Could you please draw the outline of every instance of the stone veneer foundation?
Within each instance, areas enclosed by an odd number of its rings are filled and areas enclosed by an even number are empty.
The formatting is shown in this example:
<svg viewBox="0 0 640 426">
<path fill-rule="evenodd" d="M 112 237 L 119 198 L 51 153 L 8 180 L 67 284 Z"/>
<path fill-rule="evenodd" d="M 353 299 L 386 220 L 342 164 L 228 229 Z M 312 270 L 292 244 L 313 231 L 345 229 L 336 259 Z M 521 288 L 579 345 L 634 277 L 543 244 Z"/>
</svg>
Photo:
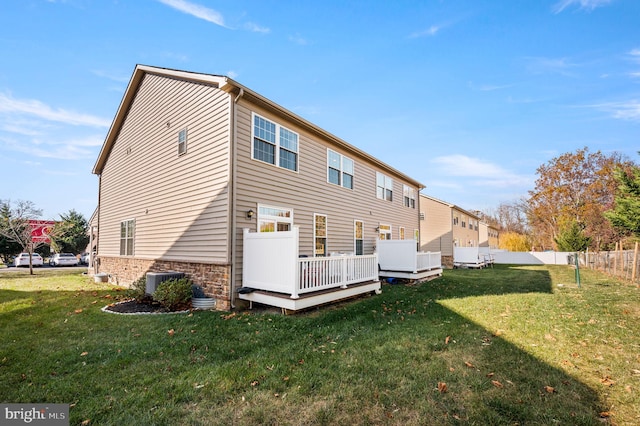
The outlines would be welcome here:
<svg viewBox="0 0 640 426">
<path fill-rule="evenodd" d="M 107 257 L 99 256 L 96 271 L 100 273 L 105 273 L 109 275 L 109 282 L 121 285 L 128 286 L 148 272 L 163 272 L 172 271 L 183 272 L 193 283 L 202 287 L 206 295 L 216 299 L 216 310 L 231 311 L 230 292 L 230 265 L 222 264 L 211 264 L 156 260 L 141 259 L 126 257 Z"/>
<path fill-rule="evenodd" d="M 453 258 L 453 256 L 442 256 L 441 259 L 442 267 L 446 269 L 453 269 L 454 265 Z"/>
</svg>

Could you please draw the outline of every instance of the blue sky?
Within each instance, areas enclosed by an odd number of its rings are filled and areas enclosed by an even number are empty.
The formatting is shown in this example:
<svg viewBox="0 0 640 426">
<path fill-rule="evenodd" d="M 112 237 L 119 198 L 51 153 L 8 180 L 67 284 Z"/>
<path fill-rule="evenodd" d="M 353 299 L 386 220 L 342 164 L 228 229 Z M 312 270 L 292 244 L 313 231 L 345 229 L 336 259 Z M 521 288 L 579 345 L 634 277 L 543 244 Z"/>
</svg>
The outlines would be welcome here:
<svg viewBox="0 0 640 426">
<path fill-rule="evenodd" d="M 43 218 L 56 219 L 73 208 L 89 218 L 97 203 L 97 177 L 90 173 L 136 63 L 229 76 L 425 184 L 425 193 L 471 210 L 486 210 L 520 198 L 533 188 L 536 169 L 558 155 L 585 147 L 602 153 L 621 152 L 637 162 L 640 143 L 640 0 L 511 0 L 351 1 L 135 0 L 9 0 L 3 3 L 0 19 L 0 199 L 30 200 L 43 210 Z"/>
</svg>

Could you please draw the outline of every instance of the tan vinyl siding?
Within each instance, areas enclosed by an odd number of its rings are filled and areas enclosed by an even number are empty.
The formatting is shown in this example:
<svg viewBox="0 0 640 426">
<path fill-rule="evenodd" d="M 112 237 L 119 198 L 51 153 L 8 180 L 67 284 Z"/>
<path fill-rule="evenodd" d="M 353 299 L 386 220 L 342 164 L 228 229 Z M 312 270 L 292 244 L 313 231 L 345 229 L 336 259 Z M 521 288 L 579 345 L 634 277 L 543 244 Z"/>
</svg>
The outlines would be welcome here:
<svg viewBox="0 0 640 426">
<path fill-rule="evenodd" d="M 100 210 L 100 239 L 99 254 L 106 256 L 119 256 L 119 228 L 121 220 L 136 219 L 135 256 L 141 258 L 198 262 L 228 262 L 228 237 L 229 197 L 228 193 L 230 124 L 229 120 L 230 96 L 212 86 L 147 74 L 141 84 L 113 146 L 101 175 Z M 179 131 L 187 127 L 187 152 L 179 157 L 177 144 Z"/>
<path fill-rule="evenodd" d="M 423 251 L 441 252 L 443 256 L 453 256 L 453 238 L 451 206 L 422 196 L 420 198 L 420 209 L 424 216 L 424 220 L 420 220 L 420 227 L 421 249 Z"/>
<path fill-rule="evenodd" d="M 237 233 L 239 249 L 236 261 L 241 263 L 241 228 L 246 227 L 256 231 L 257 221 L 255 216 L 252 220 L 246 219 L 245 214 L 250 208 L 257 212 L 257 204 L 263 204 L 292 208 L 294 212 L 294 225 L 300 226 L 300 253 L 313 257 L 313 223 L 314 213 L 327 215 L 327 253 L 338 252 L 354 253 L 354 220 L 364 221 L 364 255 L 373 253 L 377 238 L 376 228 L 380 222 L 393 227 L 393 238 L 398 239 L 398 226 L 406 227 L 406 238 L 413 238 L 413 230 L 418 228 L 418 209 L 403 207 L 402 183 L 414 187 L 417 195 L 418 188 L 385 171 L 393 180 L 393 202 L 376 199 L 376 171 L 381 171 L 353 153 L 337 148 L 317 135 L 308 132 L 243 100 L 239 104 L 237 110 L 237 171 L 237 216 L 238 224 Z M 297 133 L 299 137 L 298 171 L 294 172 L 252 159 L 251 131 L 252 127 L 252 111 Z M 352 159 L 354 163 L 353 191 L 327 182 L 327 147 Z"/>
<path fill-rule="evenodd" d="M 478 220 L 476 216 L 469 215 L 469 213 L 454 207 L 452 211 L 454 216 L 459 216 L 459 221 L 457 225 L 453 225 L 453 239 L 458 242 L 458 247 L 478 247 L 479 232 L 475 228 L 470 226 L 470 223 L 473 219 L 474 223 Z M 463 222 L 465 223 L 465 227 L 462 226 Z"/>
</svg>

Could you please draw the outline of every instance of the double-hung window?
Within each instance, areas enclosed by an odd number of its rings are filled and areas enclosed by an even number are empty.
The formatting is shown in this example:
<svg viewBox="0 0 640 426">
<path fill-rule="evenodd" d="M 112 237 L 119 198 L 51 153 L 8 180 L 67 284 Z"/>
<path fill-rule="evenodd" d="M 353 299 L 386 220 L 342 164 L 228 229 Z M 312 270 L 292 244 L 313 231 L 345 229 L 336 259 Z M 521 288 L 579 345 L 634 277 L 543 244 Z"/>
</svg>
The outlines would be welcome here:
<svg viewBox="0 0 640 426">
<path fill-rule="evenodd" d="M 252 139 L 253 142 L 252 153 L 254 159 L 261 161 L 294 171 L 298 171 L 298 134 L 256 114 L 253 114 Z"/>
<path fill-rule="evenodd" d="M 409 186 L 405 185 L 403 185 L 403 200 L 404 206 L 412 208 L 415 208 L 415 189 Z"/>
<path fill-rule="evenodd" d="M 314 235 L 315 243 L 314 256 L 327 256 L 327 216 L 319 214 L 314 214 Z"/>
<path fill-rule="evenodd" d="M 293 209 L 262 205 L 258 205 L 258 232 L 276 232 L 289 231 L 292 229 L 293 221 Z"/>
<path fill-rule="evenodd" d="M 364 222 L 359 220 L 354 220 L 354 246 L 356 255 L 363 255 L 364 229 Z"/>
<path fill-rule="evenodd" d="M 349 189 L 353 189 L 354 165 L 354 161 L 332 150 L 328 149 L 327 154 L 328 173 L 327 178 L 329 183 L 331 183 L 342 186 Z"/>
<path fill-rule="evenodd" d="M 377 191 L 377 198 L 389 201 L 392 201 L 393 195 L 393 180 L 389 177 L 381 173 L 377 172 L 376 171 Z"/>
<path fill-rule="evenodd" d="M 120 224 L 120 256 L 134 256 L 134 247 L 135 225 L 135 219 L 129 219 L 131 220 L 122 221 Z"/>
<path fill-rule="evenodd" d="M 182 129 L 178 132 L 178 155 L 181 155 L 187 152 L 187 129 L 186 128 Z"/>
</svg>

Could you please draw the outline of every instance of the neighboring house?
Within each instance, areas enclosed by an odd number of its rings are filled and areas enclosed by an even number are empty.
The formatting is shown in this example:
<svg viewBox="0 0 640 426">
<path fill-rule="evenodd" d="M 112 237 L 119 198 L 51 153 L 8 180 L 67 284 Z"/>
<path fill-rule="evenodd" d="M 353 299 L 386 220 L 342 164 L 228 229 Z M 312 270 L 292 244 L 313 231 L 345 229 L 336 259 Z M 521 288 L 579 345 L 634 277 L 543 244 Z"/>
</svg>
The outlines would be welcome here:
<svg viewBox="0 0 640 426">
<path fill-rule="evenodd" d="M 484 222 L 480 220 L 479 227 L 479 247 L 488 247 L 492 249 L 497 249 L 499 246 L 499 230 L 494 226 Z"/>
<path fill-rule="evenodd" d="M 320 257 L 334 255 L 373 255 L 378 239 L 417 239 L 419 224 L 418 194 L 424 185 L 228 77 L 137 65 L 92 171 L 99 176 L 98 232 L 96 272 L 109 274 L 114 282 L 129 284 L 147 272 L 181 271 L 217 300 L 217 309 L 228 310 L 233 308 L 243 283 L 243 228 L 252 233 L 289 233 L 296 229 L 296 257 Z M 259 259 L 262 241 L 251 242 L 252 259 Z"/>
<path fill-rule="evenodd" d="M 479 247 L 479 217 L 455 205 L 420 193 L 420 251 L 440 251 L 442 255 L 442 265 L 453 268 L 453 247 Z"/>
</svg>

